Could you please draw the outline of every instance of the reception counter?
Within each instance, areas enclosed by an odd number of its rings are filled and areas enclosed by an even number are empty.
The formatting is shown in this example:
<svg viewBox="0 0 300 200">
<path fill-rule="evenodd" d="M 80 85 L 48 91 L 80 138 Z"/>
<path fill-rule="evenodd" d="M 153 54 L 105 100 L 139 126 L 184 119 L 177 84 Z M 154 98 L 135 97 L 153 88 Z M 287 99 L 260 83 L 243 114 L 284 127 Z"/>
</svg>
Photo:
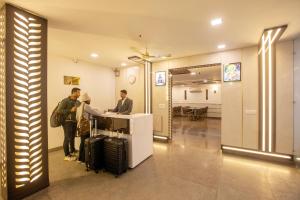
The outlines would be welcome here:
<svg viewBox="0 0 300 200">
<path fill-rule="evenodd" d="M 129 161 L 129 168 L 134 168 L 135 167 L 146 159 L 153 154 L 153 116 L 150 114 L 146 114 L 140 113 L 128 115 L 122 115 L 114 113 L 106 113 L 97 118 L 100 124 L 98 130 L 98 134 L 101 134 L 111 136 L 117 136 L 128 139 L 129 147 L 129 153 L 128 157 Z M 110 123 L 105 125 L 101 124 L 104 121 L 110 121 Z"/>
</svg>

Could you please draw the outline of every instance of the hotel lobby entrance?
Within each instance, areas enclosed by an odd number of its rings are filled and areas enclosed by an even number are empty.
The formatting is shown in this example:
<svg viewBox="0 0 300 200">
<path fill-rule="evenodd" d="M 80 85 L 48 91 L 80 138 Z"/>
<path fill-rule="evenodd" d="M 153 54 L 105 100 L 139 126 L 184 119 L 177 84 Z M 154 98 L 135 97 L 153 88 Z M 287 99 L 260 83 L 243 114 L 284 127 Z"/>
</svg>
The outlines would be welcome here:
<svg viewBox="0 0 300 200">
<path fill-rule="evenodd" d="M 61 200 L 86 199 L 125 200 L 300 200 L 300 127 L 298 122 L 300 118 L 300 29 L 299 0 L 280 1 L 276 0 L 229 1 L 189 0 L 183 2 L 145 1 L 108 1 L 90 0 L 84 1 L 22 0 L 0 0 L 0 96 L 0 200 Z"/>
</svg>

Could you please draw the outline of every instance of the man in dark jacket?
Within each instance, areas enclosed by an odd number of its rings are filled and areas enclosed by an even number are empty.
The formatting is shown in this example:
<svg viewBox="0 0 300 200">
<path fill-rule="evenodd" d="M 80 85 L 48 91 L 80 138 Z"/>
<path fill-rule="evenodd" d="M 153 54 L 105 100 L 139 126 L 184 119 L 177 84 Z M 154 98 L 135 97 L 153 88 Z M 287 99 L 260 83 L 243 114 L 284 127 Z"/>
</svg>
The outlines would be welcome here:
<svg viewBox="0 0 300 200">
<path fill-rule="evenodd" d="M 132 100 L 127 97 L 127 91 L 125 90 L 121 90 L 120 93 L 121 98 L 118 102 L 117 106 L 113 109 L 113 112 L 116 112 L 122 114 L 130 114 L 132 112 L 133 102 Z"/>
<path fill-rule="evenodd" d="M 69 161 L 76 160 L 76 156 L 72 156 L 75 152 L 75 138 L 77 125 L 76 116 L 76 112 L 77 108 L 80 104 L 81 103 L 77 100 L 80 96 L 80 89 L 78 88 L 73 88 L 70 96 L 62 100 L 58 108 L 58 112 L 62 114 L 64 118 L 63 128 L 64 132 L 64 138 L 63 147 L 65 155 L 65 156 L 64 160 Z"/>
</svg>

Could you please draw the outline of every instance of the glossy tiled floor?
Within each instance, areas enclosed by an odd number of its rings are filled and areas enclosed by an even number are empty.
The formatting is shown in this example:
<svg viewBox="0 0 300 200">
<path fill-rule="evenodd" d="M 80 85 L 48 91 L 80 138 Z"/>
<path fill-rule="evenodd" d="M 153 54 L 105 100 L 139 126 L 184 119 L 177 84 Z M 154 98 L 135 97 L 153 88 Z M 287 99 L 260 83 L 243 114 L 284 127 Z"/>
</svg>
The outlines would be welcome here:
<svg viewBox="0 0 300 200">
<path fill-rule="evenodd" d="M 209 200 L 214 199 L 223 200 L 266 200 L 270 199 L 279 200 L 300 200 L 300 170 L 290 166 L 283 165 L 227 155 L 223 155 L 219 150 L 220 142 L 220 120 L 208 120 L 205 122 L 190 122 L 183 119 L 175 118 L 173 127 L 174 129 L 173 142 L 168 144 L 164 143 L 154 143 L 154 155 L 139 166 L 118 178 L 114 178 L 111 174 L 103 173 L 96 174 L 92 172 L 86 172 L 83 166 L 74 162 L 66 162 L 62 160 L 63 151 L 59 151 L 50 153 L 50 172 L 51 186 L 44 190 L 28 198 L 29 199 L 62 199 L 66 200 L 71 199 L 136 200 L 178 200 Z"/>
</svg>

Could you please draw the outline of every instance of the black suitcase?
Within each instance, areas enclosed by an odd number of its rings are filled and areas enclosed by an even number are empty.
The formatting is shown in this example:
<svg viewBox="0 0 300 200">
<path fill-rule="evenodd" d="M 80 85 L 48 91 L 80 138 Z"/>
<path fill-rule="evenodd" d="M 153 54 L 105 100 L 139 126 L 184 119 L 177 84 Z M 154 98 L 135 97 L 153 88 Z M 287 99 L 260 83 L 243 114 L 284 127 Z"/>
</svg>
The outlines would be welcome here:
<svg viewBox="0 0 300 200">
<path fill-rule="evenodd" d="M 110 137 L 105 139 L 104 140 L 104 169 L 107 171 L 112 173 L 117 177 L 128 170 L 128 140 L 126 139 L 120 138 Z"/>
<path fill-rule="evenodd" d="M 92 125 L 92 119 L 90 125 L 91 125 L 90 130 L 90 138 L 86 138 L 84 146 L 85 150 L 85 156 L 86 170 L 89 171 L 90 169 L 95 171 L 97 174 L 99 170 L 103 169 L 104 165 L 104 154 L 103 149 L 104 139 L 108 137 L 107 136 L 99 135 L 95 136 L 97 135 L 93 134 Z M 97 124 L 97 122 L 95 119 L 95 124 Z M 96 128 L 93 130 L 97 130 Z"/>
</svg>

